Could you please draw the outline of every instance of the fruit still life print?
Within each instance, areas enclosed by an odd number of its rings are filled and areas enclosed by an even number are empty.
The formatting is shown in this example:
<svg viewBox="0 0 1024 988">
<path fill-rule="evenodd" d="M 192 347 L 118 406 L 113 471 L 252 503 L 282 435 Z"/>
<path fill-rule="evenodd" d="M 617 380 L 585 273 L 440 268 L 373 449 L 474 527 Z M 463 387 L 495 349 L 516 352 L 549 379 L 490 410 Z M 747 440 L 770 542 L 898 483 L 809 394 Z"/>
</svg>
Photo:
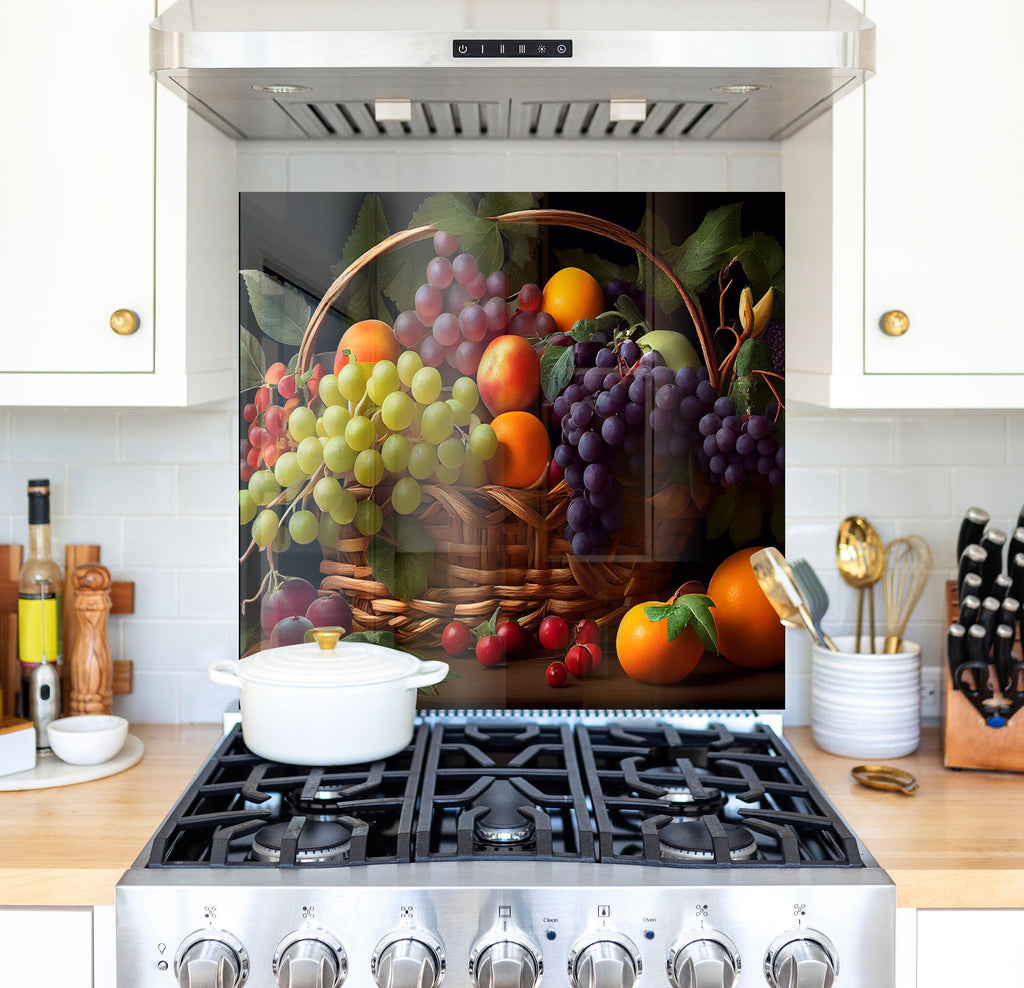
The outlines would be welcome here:
<svg viewBox="0 0 1024 988">
<path fill-rule="evenodd" d="M 347 640 L 367 640 L 449 660 L 450 678 L 419 699 L 422 707 L 509 709 L 780 709 L 784 704 L 784 631 L 755 581 L 748 557 L 760 547 L 783 544 L 785 468 L 785 308 L 783 198 L 781 193 L 244 193 L 240 198 L 240 654 L 310 641 L 312 628 L 343 627 Z"/>
</svg>

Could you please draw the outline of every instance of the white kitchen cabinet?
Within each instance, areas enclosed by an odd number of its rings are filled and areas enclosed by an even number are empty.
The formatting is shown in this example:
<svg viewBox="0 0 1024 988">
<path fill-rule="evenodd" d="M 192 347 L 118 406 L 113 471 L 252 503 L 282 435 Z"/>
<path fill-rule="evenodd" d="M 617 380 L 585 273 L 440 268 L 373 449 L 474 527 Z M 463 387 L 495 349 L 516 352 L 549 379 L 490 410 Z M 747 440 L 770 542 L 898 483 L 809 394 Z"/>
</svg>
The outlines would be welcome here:
<svg viewBox="0 0 1024 988">
<path fill-rule="evenodd" d="M 1024 984 L 1024 975 L 1015 954 L 1024 932 L 1024 910 L 1014 909 L 929 909 L 917 911 L 917 988 L 941 988 L 980 984 L 1018 986 Z"/>
<path fill-rule="evenodd" d="M 34 988 L 94 988 L 93 943 L 93 910 L 88 907 L 21 907 L 17 908 L 0 908 L 0 955 L 3 959 L 3 985 L 30 985 Z"/>
<path fill-rule="evenodd" d="M 0 153 L 0 266 L 5 278 L 5 300 L 0 312 L 0 404 L 12 405 L 182 405 L 224 398 L 236 390 L 235 356 L 237 329 L 236 209 L 233 144 L 155 84 L 148 74 L 147 27 L 156 10 L 141 0 L 102 0 L 87 4 L 18 4 L 0 18 L 0 64 L 20 95 L 6 101 L 3 149 Z M 121 309 L 137 315 L 138 329 L 120 336 L 111 329 L 111 315 Z"/>
<path fill-rule="evenodd" d="M 1020 407 L 1024 357 L 1016 309 L 1024 252 L 1024 190 L 1016 173 L 1024 143 L 1016 84 L 1024 7 L 995 0 L 979 0 L 968 8 L 951 0 L 872 0 L 865 10 L 877 25 L 877 75 L 783 146 L 784 183 L 787 194 L 787 397 L 831 407 Z M 909 315 L 909 328 L 903 336 L 889 336 L 880 328 L 885 313 L 896 309 Z"/>
</svg>

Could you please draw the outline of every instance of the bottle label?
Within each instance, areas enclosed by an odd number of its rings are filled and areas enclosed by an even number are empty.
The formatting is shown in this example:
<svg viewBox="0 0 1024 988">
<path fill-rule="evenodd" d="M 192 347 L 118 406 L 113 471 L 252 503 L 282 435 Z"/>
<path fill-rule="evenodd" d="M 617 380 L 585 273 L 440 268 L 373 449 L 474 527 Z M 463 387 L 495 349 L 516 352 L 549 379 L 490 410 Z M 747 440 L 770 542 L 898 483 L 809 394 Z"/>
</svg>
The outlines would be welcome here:
<svg viewBox="0 0 1024 988">
<path fill-rule="evenodd" d="M 34 665 L 41 662 L 44 654 L 48 662 L 60 662 L 62 657 L 60 653 L 59 620 L 59 599 L 57 595 L 41 596 L 20 596 L 18 604 L 19 658 L 24 665 Z"/>
</svg>

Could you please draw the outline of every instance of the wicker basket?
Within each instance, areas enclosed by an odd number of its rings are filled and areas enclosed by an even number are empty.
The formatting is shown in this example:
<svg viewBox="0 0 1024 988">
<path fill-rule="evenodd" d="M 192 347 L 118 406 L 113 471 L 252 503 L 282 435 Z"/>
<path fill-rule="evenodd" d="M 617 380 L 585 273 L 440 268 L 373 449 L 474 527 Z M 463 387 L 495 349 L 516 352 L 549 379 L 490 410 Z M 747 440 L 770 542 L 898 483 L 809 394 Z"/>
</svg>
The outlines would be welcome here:
<svg viewBox="0 0 1024 988">
<path fill-rule="evenodd" d="M 605 556 L 582 559 L 574 556 L 563 534 L 571 491 L 563 480 L 550 491 L 540 478 L 530 489 L 424 484 L 416 518 L 437 547 L 423 598 L 395 600 L 384 584 L 374 579 L 366 558 L 369 537 L 342 537 L 334 551 L 324 550 L 322 589 L 343 592 L 352 607 L 355 627 L 366 630 L 390 629 L 401 644 L 424 647 L 438 646 L 444 627 L 453 617 L 482 621 L 500 607 L 503 615 L 519 619 L 526 628 L 535 628 L 546 614 L 557 614 L 571 623 L 587 617 L 608 625 L 634 604 L 668 594 L 675 564 L 702 516 L 684 484 L 670 484 L 655 492 L 626 486 L 624 511 L 627 521 Z M 635 234 L 599 218 L 562 210 L 529 210 L 493 217 L 494 222 L 568 226 L 605 235 L 642 253 L 670 278 L 696 320 L 700 314 L 668 266 Z M 335 280 L 313 313 L 299 350 L 299 370 L 306 369 L 314 353 L 316 334 L 326 312 L 361 268 L 388 252 L 435 235 L 433 225 L 398 232 L 362 255 Z M 352 487 L 357 499 L 369 495 L 369 490 Z M 384 507 L 386 532 L 389 508 Z"/>
</svg>

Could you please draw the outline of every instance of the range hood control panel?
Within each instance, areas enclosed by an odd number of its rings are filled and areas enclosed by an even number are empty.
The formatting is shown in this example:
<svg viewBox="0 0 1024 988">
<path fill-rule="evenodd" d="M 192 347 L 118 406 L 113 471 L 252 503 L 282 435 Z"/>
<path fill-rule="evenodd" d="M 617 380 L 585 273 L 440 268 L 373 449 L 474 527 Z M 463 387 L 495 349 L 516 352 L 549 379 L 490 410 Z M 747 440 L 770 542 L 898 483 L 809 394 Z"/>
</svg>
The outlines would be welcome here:
<svg viewBox="0 0 1024 988">
<path fill-rule="evenodd" d="M 452 53 L 455 58 L 571 58 L 573 53 L 573 43 L 571 39 L 550 39 L 532 40 L 516 39 L 494 40 L 468 39 L 455 39 L 452 43 Z"/>
</svg>

